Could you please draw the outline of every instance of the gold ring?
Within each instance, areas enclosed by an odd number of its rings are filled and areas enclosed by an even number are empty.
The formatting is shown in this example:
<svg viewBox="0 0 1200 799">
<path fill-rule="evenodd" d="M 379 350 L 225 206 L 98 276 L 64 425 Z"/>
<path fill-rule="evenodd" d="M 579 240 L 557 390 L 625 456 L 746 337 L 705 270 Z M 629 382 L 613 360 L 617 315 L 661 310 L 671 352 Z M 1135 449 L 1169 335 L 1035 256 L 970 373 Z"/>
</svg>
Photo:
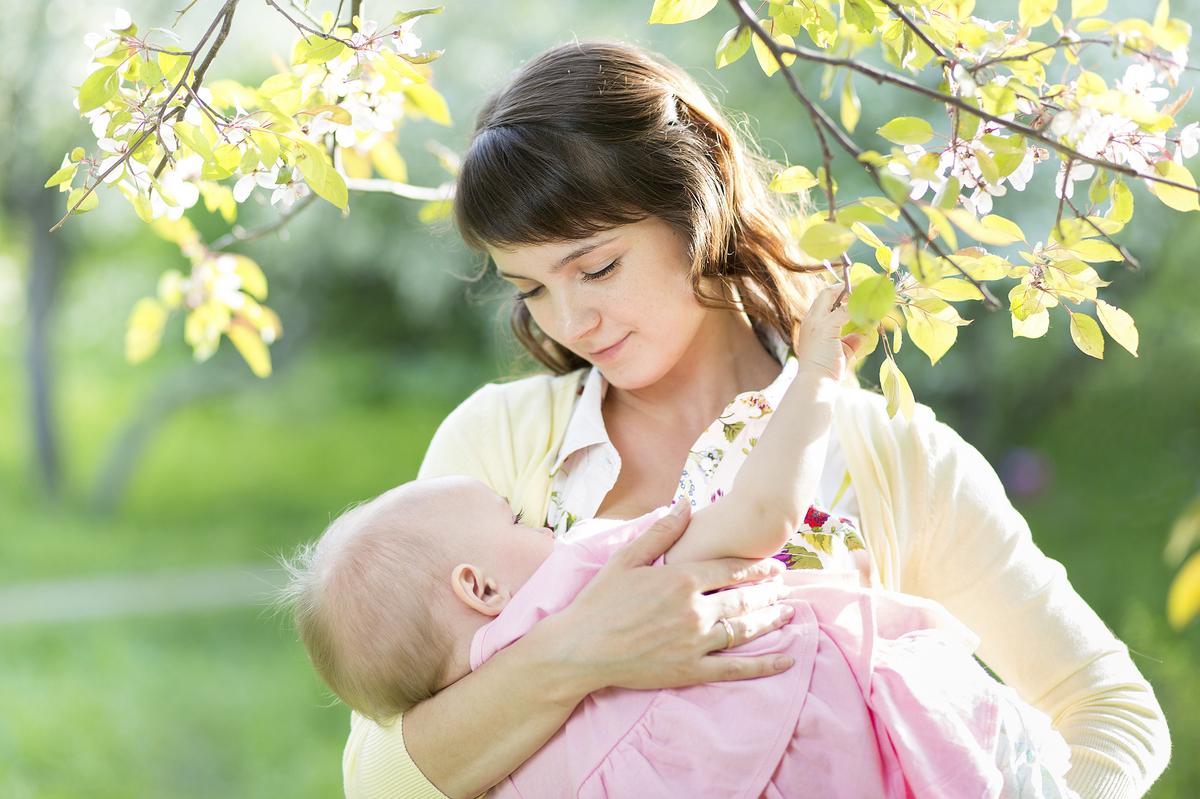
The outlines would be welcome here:
<svg viewBox="0 0 1200 799">
<path fill-rule="evenodd" d="M 727 637 L 727 642 L 721 649 L 727 649 L 733 644 L 734 638 L 734 634 L 732 626 L 726 617 L 719 620 L 723 626 Z"/>
</svg>

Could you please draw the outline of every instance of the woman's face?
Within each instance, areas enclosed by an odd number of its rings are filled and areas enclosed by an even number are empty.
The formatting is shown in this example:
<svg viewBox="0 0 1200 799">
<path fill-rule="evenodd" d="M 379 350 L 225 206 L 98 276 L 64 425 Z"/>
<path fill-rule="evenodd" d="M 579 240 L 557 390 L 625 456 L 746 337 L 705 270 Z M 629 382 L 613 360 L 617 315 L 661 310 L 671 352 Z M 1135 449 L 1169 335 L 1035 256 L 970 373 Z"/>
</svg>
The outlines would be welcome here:
<svg viewBox="0 0 1200 799">
<path fill-rule="evenodd" d="M 618 226 L 586 239 L 535 245 L 524 245 L 508 250 L 488 248 L 501 276 L 513 284 L 539 328 L 556 342 L 598 367 L 608 382 L 622 389 L 640 389 L 659 381 L 682 359 L 709 312 L 697 301 L 690 285 L 687 243 L 669 224 L 655 216 L 636 223 Z"/>
</svg>

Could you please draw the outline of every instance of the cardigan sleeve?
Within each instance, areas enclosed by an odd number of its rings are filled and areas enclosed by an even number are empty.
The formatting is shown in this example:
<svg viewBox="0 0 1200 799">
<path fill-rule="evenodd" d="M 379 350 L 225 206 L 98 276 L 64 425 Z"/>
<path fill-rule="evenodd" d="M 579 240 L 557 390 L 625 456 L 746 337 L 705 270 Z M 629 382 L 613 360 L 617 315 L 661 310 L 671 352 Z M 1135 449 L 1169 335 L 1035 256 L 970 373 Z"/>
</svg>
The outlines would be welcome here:
<svg viewBox="0 0 1200 799">
<path fill-rule="evenodd" d="M 1046 713 L 1072 749 L 1067 783 L 1086 799 L 1132 799 L 1143 795 L 1167 766 L 1171 745 L 1165 717 L 1152 689 L 1132 661 L 1127 648 L 1073 588 L 1061 563 L 1046 556 L 1034 543 L 1027 523 L 1011 504 L 995 471 L 977 450 L 924 408 L 907 427 L 905 471 L 923 478 L 912 482 L 927 490 L 926 501 L 910 503 L 912 540 L 902 589 L 938 600 L 982 638 L 978 656 L 1024 699 Z"/>
</svg>

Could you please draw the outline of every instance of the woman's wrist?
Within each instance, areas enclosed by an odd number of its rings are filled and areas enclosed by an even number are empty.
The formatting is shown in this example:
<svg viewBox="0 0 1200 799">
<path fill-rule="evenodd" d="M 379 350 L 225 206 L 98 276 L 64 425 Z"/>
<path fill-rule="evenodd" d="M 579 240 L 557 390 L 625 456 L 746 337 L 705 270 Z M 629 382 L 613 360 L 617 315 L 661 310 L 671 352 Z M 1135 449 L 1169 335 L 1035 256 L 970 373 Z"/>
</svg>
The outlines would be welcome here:
<svg viewBox="0 0 1200 799">
<path fill-rule="evenodd" d="M 594 665 L 572 655 L 574 648 L 572 644 L 574 629 L 571 624 L 568 609 L 547 617 L 538 622 L 519 642 L 523 644 L 521 657 L 525 659 L 523 666 L 529 674 L 536 674 L 539 683 L 544 687 L 546 699 L 553 704 L 573 708 L 589 694 L 608 685 L 596 670 Z"/>
</svg>

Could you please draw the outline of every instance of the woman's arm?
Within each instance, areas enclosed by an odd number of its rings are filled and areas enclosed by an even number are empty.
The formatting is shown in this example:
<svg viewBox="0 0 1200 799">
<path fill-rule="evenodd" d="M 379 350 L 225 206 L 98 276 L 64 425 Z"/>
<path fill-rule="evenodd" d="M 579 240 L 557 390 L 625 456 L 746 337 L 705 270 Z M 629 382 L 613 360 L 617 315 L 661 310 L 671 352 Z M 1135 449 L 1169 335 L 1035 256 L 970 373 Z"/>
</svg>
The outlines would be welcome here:
<svg viewBox="0 0 1200 799">
<path fill-rule="evenodd" d="M 1072 587 L 1061 564 L 1045 555 L 1033 542 L 1028 525 L 1011 504 L 996 473 L 977 450 L 930 415 L 917 444 L 899 462 L 907 474 L 926 477 L 908 485 L 920 485 L 927 501 L 924 510 L 913 507 L 914 547 L 900 588 L 938 600 L 982 638 L 979 656 L 1022 697 L 1046 713 L 1072 748 L 1072 765 L 1066 781 L 1083 796 L 1124 799 L 1141 796 L 1167 766 L 1171 747 L 1165 718 L 1152 689 L 1132 661 L 1125 646 Z"/>
</svg>

